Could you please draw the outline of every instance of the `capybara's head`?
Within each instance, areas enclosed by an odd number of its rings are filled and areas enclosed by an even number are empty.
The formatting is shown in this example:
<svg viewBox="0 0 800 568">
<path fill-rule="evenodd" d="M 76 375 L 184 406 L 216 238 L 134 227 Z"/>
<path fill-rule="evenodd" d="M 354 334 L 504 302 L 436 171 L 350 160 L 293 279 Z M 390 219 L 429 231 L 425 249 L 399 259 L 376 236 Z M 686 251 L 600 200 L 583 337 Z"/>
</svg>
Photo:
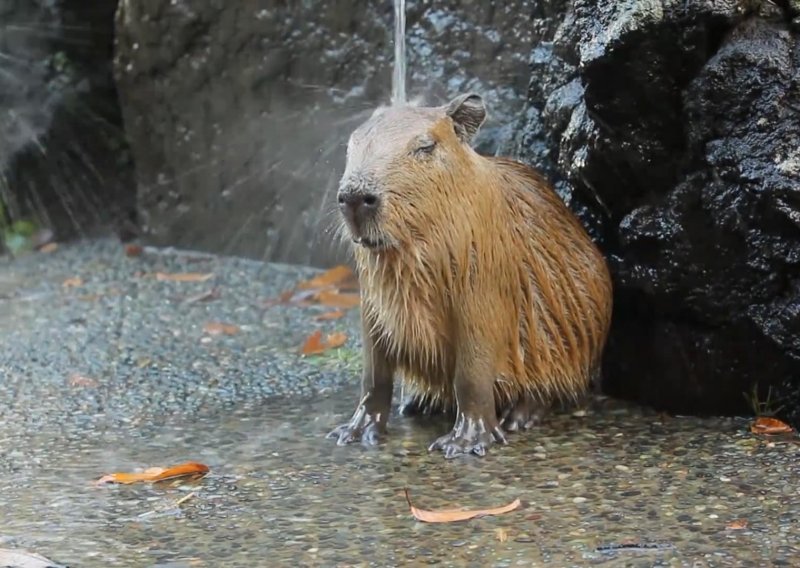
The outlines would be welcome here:
<svg viewBox="0 0 800 568">
<path fill-rule="evenodd" d="M 395 106 L 379 108 L 370 118 L 353 132 L 348 142 L 346 168 L 339 185 L 338 202 L 349 236 L 356 244 L 371 250 L 386 250 L 402 246 L 415 239 L 430 221 L 436 207 L 458 206 L 458 201 L 443 195 L 457 187 L 459 177 L 469 174 L 470 164 L 476 155 L 469 144 L 486 118 L 484 102 L 479 95 L 469 93 L 457 97 L 442 107 Z"/>
</svg>

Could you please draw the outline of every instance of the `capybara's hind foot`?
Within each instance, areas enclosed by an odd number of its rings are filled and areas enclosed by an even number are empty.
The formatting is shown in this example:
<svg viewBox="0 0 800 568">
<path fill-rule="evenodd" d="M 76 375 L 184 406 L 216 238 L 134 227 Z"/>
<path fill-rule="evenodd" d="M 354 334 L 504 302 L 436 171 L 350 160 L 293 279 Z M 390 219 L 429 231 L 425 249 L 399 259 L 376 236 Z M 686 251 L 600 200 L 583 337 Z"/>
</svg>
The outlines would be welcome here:
<svg viewBox="0 0 800 568">
<path fill-rule="evenodd" d="M 478 456 L 484 456 L 491 445 L 495 443 L 507 443 L 505 436 L 499 425 L 489 426 L 484 419 L 468 417 L 461 414 L 451 432 L 435 440 L 429 447 L 429 451 L 439 450 L 443 451 L 445 459 L 449 459 L 465 454 L 474 454 Z"/>
<path fill-rule="evenodd" d="M 541 423 L 547 412 L 547 408 L 540 403 L 534 400 L 529 396 L 523 396 L 513 404 L 509 404 L 501 413 L 500 424 L 505 431 L 512 432 L 529 429 Z"/>
</svg>

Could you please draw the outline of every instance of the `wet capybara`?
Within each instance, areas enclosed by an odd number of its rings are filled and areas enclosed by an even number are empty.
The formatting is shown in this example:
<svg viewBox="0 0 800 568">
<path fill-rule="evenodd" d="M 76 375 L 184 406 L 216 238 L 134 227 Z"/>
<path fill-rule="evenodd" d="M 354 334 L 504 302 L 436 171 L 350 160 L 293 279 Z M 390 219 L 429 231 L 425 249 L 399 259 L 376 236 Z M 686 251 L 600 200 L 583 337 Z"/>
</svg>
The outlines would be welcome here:
<svg viewBox="0 0 800 568">
<path fill-rule="evenodd" d="M 470 145 L 487 114 L 482 97 L 470 92 L 441 107 L 394 106 L 378 109 L 348 140 L 346 167 L 337 192 L 344 234 L 351 239 L 360 282 L 363 341 L 362 394 L 351 420 L 330 432 L 340 446 L 357 440 L 372 446 L 386 433 L 395 375 L 400 374 L 411 395 L 409 409 L 440 408 L 456 413 L 453 430 L 431 443 L 430 450 L 442 450 L 447 458 L 469 453 L 484 455 L 491 444 L 506 441 L 505 432 L 529 428 L 552 403 L 574 401 L 586 392 L 599 365 L 609 328 L 612 308 L 612 284 L 605 260 L 577 219 L 544 178 L 531 167 L 506 158 L 481 156 Z"/>
</svg>

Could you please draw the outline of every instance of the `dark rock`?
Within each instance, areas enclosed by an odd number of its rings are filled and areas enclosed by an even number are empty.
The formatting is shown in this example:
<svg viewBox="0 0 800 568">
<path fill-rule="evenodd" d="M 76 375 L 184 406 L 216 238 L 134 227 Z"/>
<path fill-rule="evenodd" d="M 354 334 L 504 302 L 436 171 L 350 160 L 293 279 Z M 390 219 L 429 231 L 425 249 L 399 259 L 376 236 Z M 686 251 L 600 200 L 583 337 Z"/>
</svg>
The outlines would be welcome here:
<svg viewBox="0 0 800 568">
<path fill-rule="evenodd" d="M 534 57 L 527 121 L 519 140 L 520 155 L 549 171 L 565 197 L 609 255 L 617 286 L 615 319 L 604 368 L 604 390 L 677 412 L 740 412 L 747 409 L 744 396 L 756 385 L 763 400 L 769 387 L 777 388 L 786 413 L 800 419 L 800 184 L 800 40 L 789 31 L 788 12 L 768 2 L 578 2 L 561 16 L 561 26 L 550 30 L 546 53 Z"/>
<path fill-rule="evenodd" d="M 113 44 L 113 16 L 117 1 L 111 0 L 88 3 L 77 0 L 0 0 L 0 199 L 7 218 L 0 221 L 30 219 L 53 230 L 57 238 L 64 239 L 130 217 L 133 213 L 132 167 L 128 159 L 111 67 Z"/>
<path fill-rule="evenodd" d="M 140 211 L 148 242 L 184 246 L 284 261 L 327 264 L 340 259 L 341 250 L 331 244 L 335 188 L 344 163 L 344 150 L 349 132 L 379 104 L 389 103 L 393 56 L 393 4 L 354 0 L 342 2 L 180 3 L 158 0 L 145 3 L 125 3 L 118 12 L 116 70 L 126 125 L 137 166 Z M 452 1 L 434 3 L 414 1 L 407 4 L 408 93 L 411 98 L 421 95 L 435 105 L 466 89 L 477 89 L 488 97 L 492 112 L 477 144 L 483 152 L 510 151 L 515 117 L 525 102 L 532 33 L 525 15 L 536 2 L 485 3 Z"/>
<path fill-rule="evenodd" d="M 800 421 L 800 93 L 800 46 L 794 22 L 800 13 L 795 1 L 703 0 L 649 2 L 630 0 L 546 0 L 500 4 L 452 0 L 434 8 L 427 2 L 408 3 L 409 93 L 422 93 L 433 103 L 467 89 L 479 89 L 489 100 L 492 117 L 477 145 L 482 152 L 511 153 L 543 170 L 609 257 L 616 284 L 616 311 L 604 367 L 604 390 L 675 412 L 744 412 L 754 386 L 762 399 L 775 388 L 787 415 Z M 347 133 L 377 105 L 389 101 L 392 54 L 392 5 L 359 1 L 250 4 L 210 2 L 203 5 L 157 1 L 125 4 L 118 14 L 117 75 L 127 127 L 138 167 L 139 207 L 150 242 L 325 265 L 341 259 L 320 224 L 329 226 Z"/>
</svg>

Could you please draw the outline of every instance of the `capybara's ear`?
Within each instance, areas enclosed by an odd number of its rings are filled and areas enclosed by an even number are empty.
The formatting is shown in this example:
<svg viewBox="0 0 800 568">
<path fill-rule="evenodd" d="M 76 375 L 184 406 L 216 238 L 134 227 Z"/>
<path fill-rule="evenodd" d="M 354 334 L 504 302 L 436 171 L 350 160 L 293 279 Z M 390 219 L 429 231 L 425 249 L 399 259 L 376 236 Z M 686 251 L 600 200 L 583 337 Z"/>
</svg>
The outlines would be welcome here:
<svg viewBox="0 0 800 568">
<path fill-rule="evenodd" d="M 470 142 L 473 138 L 486 118 L 486 110 L 483 99 L 480 95 L 473 93 L 468 93 L 459 96 L 450 101 L 446 107 L 446 114 L 453 120 L 456 132 L 459 138 L 465 142 Z"/>
</svg>

